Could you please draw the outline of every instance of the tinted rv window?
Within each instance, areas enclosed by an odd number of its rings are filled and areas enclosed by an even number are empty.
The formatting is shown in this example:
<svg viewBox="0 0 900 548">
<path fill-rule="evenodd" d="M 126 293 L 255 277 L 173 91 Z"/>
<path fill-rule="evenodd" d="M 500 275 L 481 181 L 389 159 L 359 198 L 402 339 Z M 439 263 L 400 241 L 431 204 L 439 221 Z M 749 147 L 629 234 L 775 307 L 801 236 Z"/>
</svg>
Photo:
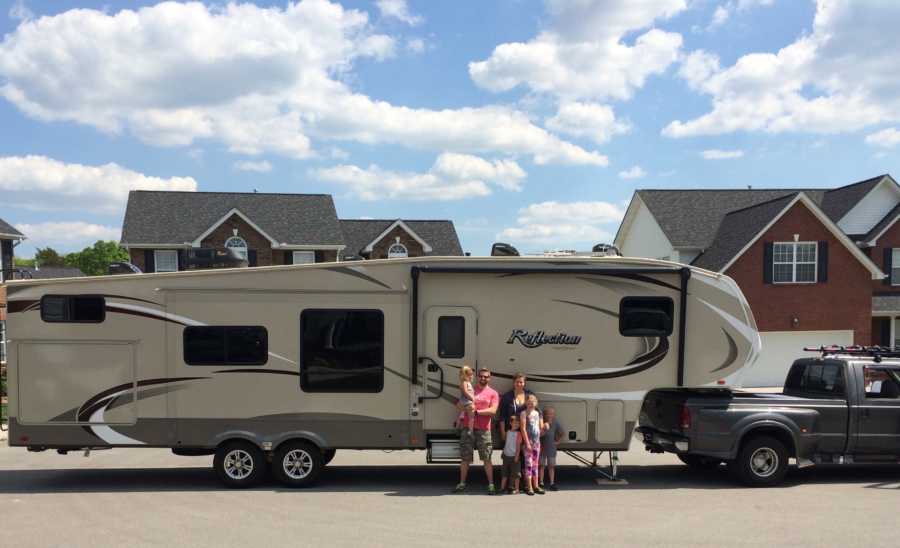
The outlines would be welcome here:
<svg viewBox="0 0 900 548">
<path fill-rule="evenodd" d="M 301 315 L 301 342 L 300 346 L 301 368 L 301 388 L 307 392 L 381 392 L 384 382 L 384 314 L 378 310 L 305 310 Z"/>
<path fill-rule="evenodd" d="M 102 323 L 105 318 L 105 299 L 101 296 L 77 296 L 55 295 L 45 295 L 41 300 L 41 316 L 43 321 L 53 323 Z"/>
<path fill-rule="evenodd" d="M 267 331 L 265 327 L 259 326 L 190 326 L 185 328 L 183 338 L 184 362 L 189 365 L 213 365 L 217 366 L 232 365 L 264 365 L 267 361 Z"/>
<path fill-rule="evenodd" d="M 465 356 L 465 318 L 460 316 L 441 316 L 438 321 L 438 353 L 440 358 L 461 358 Z"/>
<path fill-rule="evenodd" d="M 673 311 L 674 307 L 672 299 L 667 297 L 626 297 L 621 300 L 620 304 L 619 329 L 621 335 L 632 337 L 658 337 L 671 335 L 673 328 Z"/>
</svg>

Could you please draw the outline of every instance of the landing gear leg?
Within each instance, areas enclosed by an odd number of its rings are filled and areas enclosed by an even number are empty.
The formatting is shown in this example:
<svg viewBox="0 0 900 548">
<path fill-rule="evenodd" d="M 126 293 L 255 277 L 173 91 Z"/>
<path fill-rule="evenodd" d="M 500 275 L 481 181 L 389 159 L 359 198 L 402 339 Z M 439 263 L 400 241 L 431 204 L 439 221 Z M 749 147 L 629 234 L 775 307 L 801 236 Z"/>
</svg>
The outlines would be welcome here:
<svg viewBox="0 0 900 548">
<path fill-rule="evenodd" d="M 590 460 L 586 458 L 574 451 L 566 450 L 564 452 L 590 470 L 594 471 L 599 477 L 594 480 L 600 485 L 609 484 L 627 484 L 627 481 L 618 476 L 618 466 L 619 462 L 618 451 L 606 451 L 609 461 L 608 467 L 604 467 L 599 463 L 604 451 L 595 451 L 594 451 Z"/>
</svg>

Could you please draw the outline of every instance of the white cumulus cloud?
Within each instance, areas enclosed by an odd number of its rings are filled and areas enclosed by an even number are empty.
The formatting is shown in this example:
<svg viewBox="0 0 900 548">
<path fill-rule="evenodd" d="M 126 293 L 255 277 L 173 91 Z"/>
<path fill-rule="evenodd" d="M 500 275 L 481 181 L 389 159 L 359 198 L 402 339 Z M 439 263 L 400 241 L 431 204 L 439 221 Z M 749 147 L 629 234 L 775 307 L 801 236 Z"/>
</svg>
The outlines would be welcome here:
<svg viewBox="0 0 900 548">
<path fill-rule="evenodd" d="M 619 178 L 627 180 L 638 179 L 646 176 L 646 172 L 638 165 L 636 165 L 626 170 L 620 171 L 618 174 Z"/>
<path fill-rule="evenodd" d="M 354 91 L 346 78 L 359 58 L 382 59 L 396 53 L 396 39 L 376 32 L 363 11 L 346 9 L 327 0 L 305 0 L 276 7 L 231 3 L 222 6 L 169 2 L 113 14 L 83 8 L 24 22 L 0 42 L 0 95 L 27 115 L 42 121 L 71 121 L 114 134 L 128 132 L 153 145 L 195 147 L 203 140 L 223 142 L 231 152 L 250 155 L 272 153 L 301 159 L 322 154 L 315 143 L 319 141 L 326 152 L 334 141 L 393 144 L 432 151 L 530 156 L 537 163 L 606 165 L 606 157 L 563 140 L 531 122 L 527 115 L 512 108 L 496 106 L 436 110 L 395 105 Z"/>
<path fill-rule="evenodd" d="M 130 190 L 167 190 L 196 191 L 197 183 L 192 177 L 178 177 L 164 178 L 149 176 L 124 168 L 114 163 L 95 166 L 65 163 L 43 156 L 32 156 L 18 157 L 0 157 L 0 190 L 4 205 L 35 210 L 67 210 L 90 211 L 103 214 L 121 214 Z"/>
<path fill-rule="evenodd" d="M 359 199 L 371 201 L 384 199 L 425 200 L 449 201 L 490 195 L 494 185 L 506 190 L 517 191 L 521 189 L 521 183 L 528 174 L 513 160 L 505 159 L 490 161 L 472 155 L 453 153 L 442 153 L 427 172 L 400 172 L 385 170 L 376 165 L 363 168 L 353 165 L 342 165 L 314 170 L 313 175 L 321 180 L 345 186 Z"/>
<path fill-rule="evenodd" d="M 744 156 L 744 150 L 730 150 L 708 149 L 701 152 L 702 158 L 706 160 L 717 160 L 736 159 Z"/>
<path fill-rule="evenodd" d="M 79 250 L 92 244 L 98 240 L 106 240 L 119 241 L 121 236 L 121 228 L 77 221 L 75 222 L 50 222 L 31 224 L 26 223 L 16 224 L 16 228 L 28 238 L 28 243 L 36 247 L 53 247 L 59 251 L 66 251 Z"/>
<path fill-rule="evenodd" d="M 607 142 L 615 135 L 629 132 L 631 128 L 629 123 L 617 120 L 613 109 L 607 105 L 572 101 L 560 104 L 557 113 L 552 117 L 546 120 L 546 127 L 556 132 L 579 137 L 587 137 L 599 144 Z"/>
<path fill-rule="evenodd" d="M 900 144 L 900 131 L 896 128 L 888 128 L 866 136 L 865 141 L 869 145 L 887 148 L 892 148 Z"/>
<path fill-rule="evenodd" d="M 272 171 L 272 165 L 267 161 L 240 161 L 233 164 L 234 169 L 242 171 L 261 173 L 267 173 Z"/>
<path fill-rule="evenodd" d="M 600 201 L 564 202 L 548 201 L 530 205 L 518 211 L 517 226 L 506 228 L 496 236 L 498 240 L 509 241 L 526 249 L 535 245 L 549 245 L 561 248 L 573 248 L 588 244 L 613 241 L 613 225 L 621 221 L 624 216 L 624 208 L 612 203 Z"/>
<path fill-rule="evenodd" d="M 674 120 L 663 129 L 663 136 L 676 137 L 723 134 L 738 131 L 832 133 L 853 131 L 875 124 L 900 120 L 900 81 L 895 76 L 900 70 L 900 56 L 896 55 L 895 31 L 900 22 L 900 2 L 885 2 L 877 0 L 818 0 L 812 31 L 774 53 L 762 52 L 743 55 L 731 67 L 721 68 L 718 59 L 708 53 L 701 57 L 687 56 L 685 61 L 694 65 L 679 72 L 692 88 L 711 97 L 712 109 L 707 113 L 688 121 Z"/>
<path fill-rule="evenodd" d="M 424 21 L 423 17 L 411 13 L 406 0 L 377 0 L 376 4 L 382 16 L 383 17 L 396 19 L 411 26 L 419 25 Z"/>
</svg>

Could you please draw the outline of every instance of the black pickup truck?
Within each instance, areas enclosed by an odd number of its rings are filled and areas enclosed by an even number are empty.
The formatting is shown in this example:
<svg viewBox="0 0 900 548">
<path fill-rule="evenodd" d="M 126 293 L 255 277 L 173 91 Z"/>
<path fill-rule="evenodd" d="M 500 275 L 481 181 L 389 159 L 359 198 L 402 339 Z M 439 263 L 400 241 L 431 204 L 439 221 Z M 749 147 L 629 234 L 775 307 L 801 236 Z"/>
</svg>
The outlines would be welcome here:
<svg viewBox="0 0 900 548">
<path fill-rule="evenodd" d="M 774 486 L 785 478 L 790 457 L 801 467 L 817 464 L 900 463 L 900 351 L 888 352 L 858 349 L 823 353 L 820 357 L 796 360 L 789 371 L 782 393 L 750 393 L 721 388 L 677 388 L 652 390 L 645 396 L 636 432 L 650 452 L 675 452 L 684 463 L 695 467 L 717 467 L 724 462 L 737 479 L 750 486 Z"/>
</svg>

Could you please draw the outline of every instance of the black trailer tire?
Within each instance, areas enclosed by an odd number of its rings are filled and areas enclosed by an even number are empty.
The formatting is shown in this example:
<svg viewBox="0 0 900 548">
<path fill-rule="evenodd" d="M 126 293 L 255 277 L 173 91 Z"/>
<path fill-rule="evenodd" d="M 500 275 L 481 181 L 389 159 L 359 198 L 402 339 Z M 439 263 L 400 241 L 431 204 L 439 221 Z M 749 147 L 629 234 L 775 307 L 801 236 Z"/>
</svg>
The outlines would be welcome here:
<svg viewBox="0 0 900 548">
<path fill-rule="evenodd" d="M 295 440 L 285 442 L 279 446 L 274 455 L 272 463 L 272 471 L 277 480 L 286 486 L 296 488 L 309 486 L 315 483 L 325 465 L 322 452 L 316 445 L 304 440 Z"/>
<path fill-rule="evenodd" d="M 678 458 L 685 464 L 693 469 L 702 470 L 713 470 L 719 467 L 722 462 L 721 460 L 710 457 L 700 455 L 682 454 L 677 454 Z"/>
<path fill-rule="evenodd" d="M 757 436 L 748 439 L 744 442 L 736 460 L 729 463 L 729 468 L 743 484 L 754 487 L 770 487 L 780 484 L 784 479 L 788 470 L 789 458 L 788 451 L 782 442 L 772 437 L 766 436 Z"/>
<path fill-rule="evenodd" d="M 336 449 L 327 449 L 322 452 L 323 465 L 328 465 L 332 461 L 336 454 Z"/>
<path fill-rule="evenodd" d="M 230 488 L 248 488 L 256 485 L 266 476 L 267 466 L 265 454 L 254 444 L 244 441 L 236 441 L 226 443 L 217 448 L 213 462 L 213 467 L 217 475 L 224 485 Z"/>
</svg>

